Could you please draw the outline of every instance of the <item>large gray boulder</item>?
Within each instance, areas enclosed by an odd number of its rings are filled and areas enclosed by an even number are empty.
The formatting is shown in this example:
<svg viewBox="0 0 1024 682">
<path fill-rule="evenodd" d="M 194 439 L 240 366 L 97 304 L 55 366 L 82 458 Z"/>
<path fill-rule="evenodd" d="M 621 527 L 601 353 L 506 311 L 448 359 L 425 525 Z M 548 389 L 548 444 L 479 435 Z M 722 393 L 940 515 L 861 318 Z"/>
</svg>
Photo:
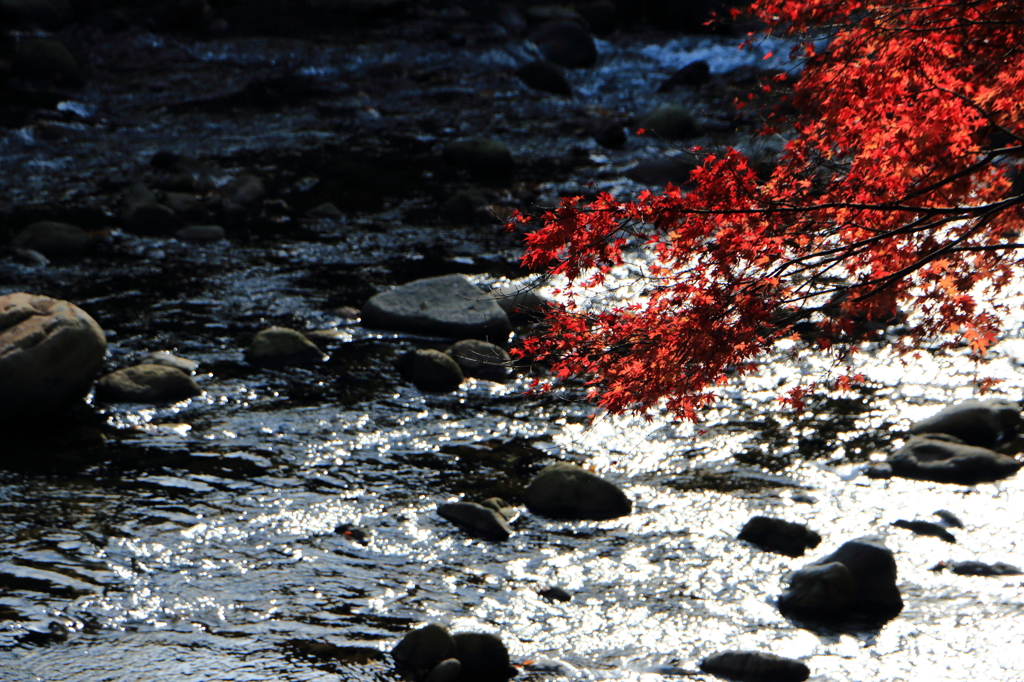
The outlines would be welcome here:
<svg viewBox="0 0 1024 682">
<path fill-rule="evenodd" d="M 25 293 L 15 293 L 0 297 L 0 420 L 13 423 L 46 418 L 69 408 L 87 394 L 106 353 L 106 340 L 102 329 L 88 314 L 69 302 Z"/>
<path fill-rule="evenodd" d="M 621 489 L 614 484 L 576 465 L 562 462 L 546 467 L 532 480 L 525 492 L 525 503 L 532 513 L 555 518 L 603 520 L 624 516 L 631 513 L 632 503 Z"/>
<path fill-rule="evenodd" d="M 508 317 L 491 296 L 478 289 L 463 275 L 454 274 L 417 280 L 373 296 L 362 308 L 362 324 L 366 327 L 441 336 L 454 339 L 479 338 L 500 344 L 506 342 L 511 329 Z"/>
<path fill-rule="evenodd" d="M 985 448 L 968 445 L 951 436 L 939 434 L 912 436 L 901 448 L 887 459 L 894 475 L 906 478 L 968 485 L 999 480 L 1015 474 L 1024 464 L 1012 457 Z"/>
<path fill-rule="evenodd" d="M 779 608 L 785 614 L 815 619 L 838 620 L 856 616 L 887 620 L 898 614 L 903 609 L 903 602 L 897 584 L 897 569 L 894 556 L 879 536 L 868 536 L 846 542 L 834 552 L 793 573 L 790 577 L 788 590 L 779 598 Z"/>
<path fill-rule="evenodd" d="M 192 378 L 180 369 L 158 364 L 144 364 L 121 369 L 106 375 L 97 382 L 96 393 L 98 400 L 114 403 L 118 402 L 151 404 L 172 403 L 200 395 L 203 391 Z"/>
<path fill-rule="evenodd" d="M 940 433 L 954 436 L 968 445 L 991 448 L 1016 436 L 1021 420 L 1021 406 L 1018 402 L 1002 399 L 968 400 L 946 407 L 936 414 L 928 418 L 912 424 L 909 430 L 911 434 Z"/>
<path fill-rule="evenodd" d="M 700 667 L 702 671 L 728 679 L 744 682 L 802 682 L 810 676 L 809 668 L 802 662 L 772 654 L 754 651 L 738 651 L 734 650 L 719 653 L 708 657 L 701 662 Z"/>
</svg>

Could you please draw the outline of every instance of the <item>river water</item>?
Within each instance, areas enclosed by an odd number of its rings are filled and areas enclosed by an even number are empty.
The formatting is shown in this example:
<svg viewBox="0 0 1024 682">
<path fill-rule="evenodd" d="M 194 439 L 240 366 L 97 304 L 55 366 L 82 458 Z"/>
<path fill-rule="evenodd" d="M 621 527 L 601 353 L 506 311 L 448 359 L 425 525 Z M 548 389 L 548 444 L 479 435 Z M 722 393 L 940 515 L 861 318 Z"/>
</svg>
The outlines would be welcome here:
<svg viewBox="0 0 1024 682">
<path fill-rule="evenodd" d="M 825 366 L 788 360 L 784 348 L 760 373 L 728 388 L 698 426 L 598 415 L 572 388 L 549 397 L 524 395 L 528 376 L 500 383 L 470 380 L 452 394 L 423 394 L 400 380 L 391 365 L 397 352 L 444 341 L 366 330 L 326 311 L 337 305 L 357 305 L 387 285 L 438 272 L 465 271 L 485 287 L 518 271 L 516 238 L 494 225 L 451 226 L 436 220 L 430 209 L 463 181 L 436 164 L 440 143 L 461 134 L 491 134 L 509 143 L 519 164 L 515 188 L 494 190 L 500 207 L 541 205 L 588 184 L 627 195 L 641 187 L 623 175 L 635 161 L 676 152 L 660 140 L 631 140 L 623 150 L 604 150 L 579 132 L 585 118 L 610 112 L 638 116 L 662 101 L 690 102 L 710 129 L 727 118 L 724 102 L 741 86 L 724 77 L 712 92 L 653 95 L 664 76 L 695 58 L 708 58 L 715 75 L 761 63 L 771 44 L 740 53 L 734 39 L 631 32 L 599 42 L 599 66 L 570 76 L 577 95 L 565 100 L 525 92 L 509 70 L 533 57 L 530 46 L 492 26 L 467 23 L 465 47 L 392 26 L 346 42 L 329 37 L 200 39 L 134 32 L 93 46 L 105 60 L 88 86 L 64 104 L 66 136 L 42 139 L 38 123 L 4 130 L 0 144 L 5 217 L 13 224 L 52 214 L 97 230 L 113 223 L 119 188 L 147 174 L 149 158 L 161 148 L 211 160 L 227 172 L 254 171 L 290 206 L 217 244 L 196 246 L 108 230 L 101 248 L 83 260 L 37 267 L 9 258 L 0 262 L 0 292 L 27 290 L 74 300 L 109 330 L 111 367 L 129 365 L 148 350 L 169 350 L 198 361 L 203 397 L 171 406 L 99 405 L 52 433 L 13 437 L 0 476 L 0 676 L 6 682 L 395 680 L 387 652 L 407 630 L 428 621 L 500 634 L 525 680 L 661 680 L 692 673 L 705 656 L 730 648 L 758 649 L 805 660 L 817 682 L 909 680 L 1010 682 L 1024 678 L 1024 577 L 965 577 L 929 570 L 942 559 L 1024 564 L 1022 480 L 967 486 L 857 476 L 860 465 L 897 447 L 904 427 L 955 400 L 972 397 L 978 370 L 965 356 L 923 354 L 904 363 L 887 356 L 884 340 L 849 359 L 869 382 L 795 416 L 773 401 L 787 387 Z M 789 571 L 865 534 L 880 534 L 896 555 L 905 610 L 882 627 L 823 630 L 786 620 L 773 605 Z M 519 503 L 523 486 L 542 466 L 560 458 L 588 465 L 620 485 L 635 503 L 632 516 L 604 522 L 559 522 L 523 513 L 510 540 L 495 544 L 467 537 L 434 513 L 441 502 L 497 495 Z M 258 370 L 241 356 L 251 334 L 270 323 L 318 331 L 331 360 L 321 367 Z M 805 559 L 769 554 L 735 538 L 754 513 L 804 522 L 824 539 Z M 1024 344 L 1016 319 L 982 374 L 1004 379 L 993 395 L 1019 399 L 1024 391 Z M 942 508 L 964 520 L 955 545 L 890 526 L 896 519 L 930 518 Z M 331 198 L 343 210 L 340 219 L 300 219 L 301 210 Z M 548 602 L 537 593 L 553 585 L 572 593 L 571 602 Z M 270 97 L 273 105 L 237 99 L 249 86 Z M 301 82 L 276 100 L 278 89 L 291 78 Z"/>
</svg>

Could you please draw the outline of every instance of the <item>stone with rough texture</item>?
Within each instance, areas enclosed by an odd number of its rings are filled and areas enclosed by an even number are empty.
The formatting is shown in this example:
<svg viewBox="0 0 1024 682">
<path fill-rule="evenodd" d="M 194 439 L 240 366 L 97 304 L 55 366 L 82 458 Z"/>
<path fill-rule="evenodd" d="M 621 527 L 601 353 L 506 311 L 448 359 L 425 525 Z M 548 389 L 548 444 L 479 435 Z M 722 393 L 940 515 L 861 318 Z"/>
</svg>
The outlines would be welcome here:
<svg viewBox="0 0 1024 682">
<path fill-rule="evenodd" d="M 438 624 L 431 623 L 406 634 L 390 653 L 399 669 L 411 671 L 418 677 L 424 675 L 446 659 L 457 658 L 458 647 L 454 638 L 446 628 Z"/>
<path fill-rule="evenodd" d="M 739 533 L 738 538 L 752 543 L 768 550 L 793 557 L 802 556 L 807 549 L 816 547 L 821 541 L 820 535 L 802 524 L 758 515 L 750 518 Z"/>
<path fill-rule="evenodd" d="M 178 402 L 202 394 L 202 390 L 192 378 L 178 368 L 154 364 L 144 364 L 118 370 L 104 376 L 96 383 L 96 398 L 105 402 L 120 402 L 154 404 Z"/>
<path fill-rule="evenodd" d="M 793 573 L 790 578 L 790 589 L 778 599 L 780 610 L 793 615 L 840 620 L 852 614 L 884 619 L 892 618 L 902 610 L 903 602 L 897 584 L 897 568 L 893 554 L 879 537 L 867 536 L 846 542 L 834 552 Z M 828 566 L 835 563 L 843 564 L 853 579 L 853 598 L 851 603 L 849 592 L 851 587 L 839 569 Z M 836 600 L 830 606 L 829 599 Z"/>
<path fill-rule="evenodd" d="M 106 340 L 102 329 L 88 314 L 69 302 L 26 293 L 0 295 L 0 421 L 15 423 L 46 418 L 70 408 L 87 394 L 106 353 Z"/>
<path fill-rule="evenodd" d="M 457 502 L 438 505 L 437 511 L 440 516 L 460 527 L 466 532 L 471 535 L 494 541 L 500 541 L 508 539 L 513 534 L 505 517 L 494 509 L 472 502 Z"/>
<path fill-rule="evenodd" d="M 458 657 L 462 665 L 462 673 L 460 679 L 475 682 L 505 682 L 517 674 L 517 670 L 511 665 L 506 647 L 498 636 L 488 633 L 458 633 L 453 636 L 457 645 Z"/>
<path fill-rule="evenodd" d="M 525 492 L 525 504 L 533 513 L 556 518 L 585 519 L 599 520 L 615 518 L 631 514 L 632 503 L 621 489 L 614 484 L 576 465 L 562 462 L 546 467 L 532 480 Z"/>
<path fill-rule="evenodd" d="M 362 324 L 366 327 L 442 336 L 449 338 L 477 338 L 499 343 L 507 341 L 511 328 L 508 317 L 491 296 L 481 291 L 462 275 L 455 274 L 417 280 L 373 296 L 362 308 Z"/>
<path fill-rule="evenodd" d="M 322 362 L 327 357 L 315 344 L 298 331 L 279 327 L 272 327 L 257 332 L 245 354 L 245 359 L 252 364 L 271 366 L 279 366 Z"/>
<path fill-rule="evenodd" d="M 906 478 L 947 483 L 956 483 L 968 485 L 999 480 L 1015 474 L 1024 464 L 1012 457 L 985 448 L 967 445 L 950 436 L 939 434 L 912 436 L 900 450 L 890 456 L 888 462 L 894 475 Z"/>
<path fill-rule="evenodd" d="M 16 235 L 11 244 L 16 247 L 34 250 L 49 257 L 77 255 L 86 250 L 92 242 L 92 238 L 84 230 L 74 225 L 52 221 L 39 221 L 29 225 Z"/>
<path fill-rule="evenodd" d="M 810 671 L 807 665 L 799 661 L 767 653 L 752 651 L 727 651 L 707 657 L 701 662 L 700 667 L 702 671 L 729 679 L 744 682 L 802 682 L 809 677 Z"/>
<path fill-rule="evenodd" d="M 512 362 L 510 354 L 500 347 L 488 342 L 476 339 L 468 339 L 455 343 L 446 351 L 458 364 L 466 376 L 497 380 L 501 380 L 508 375 Z"/>
<path fill-rule="evenodd" d="M 914 423 L 908 431 L 912 434 L 941 433 L 954 436 L 968 445 L 989 448 L 993 448 L 1001 443 L 1012 439 L 1017 433 L 1021 418 L 1021 406 L 1017 402 L 1001 399 L 968 400 L 948 406 L 929 418 Z"/>
<path fill-rule="evenodd" d="M 447 392 L 456 390 L 464 379 L 464 374 L 456 361 L 448 355 L 435 349 L 418 349 L 402 354 L 397 364 L 400 374 L 422 391 L 433 392 Z"/>
</svg>

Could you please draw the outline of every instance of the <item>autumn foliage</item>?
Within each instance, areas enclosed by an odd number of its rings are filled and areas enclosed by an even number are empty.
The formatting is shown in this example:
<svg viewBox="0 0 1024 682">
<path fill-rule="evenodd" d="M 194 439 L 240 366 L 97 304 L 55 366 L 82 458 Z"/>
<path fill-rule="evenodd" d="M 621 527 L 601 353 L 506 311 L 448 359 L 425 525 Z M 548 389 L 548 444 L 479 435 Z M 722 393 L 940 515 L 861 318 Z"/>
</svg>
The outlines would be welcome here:
<svg viewBox="0 0 1024 682">
<path fill-rule="evenodd" d="M 764 85 L 764 91 L 784 91 L 791 117 L 768 119 L 764 134 L 787 136 L 786 148 L 773 169 L 756 174 L 749 159 L 735 150 L 697 150 L 704 162 L 692 175 L 690 192 L 672 186 L 622 202 L 605 193 L 589 203 L 574 197 L 534 221 L 539 229 L 527 235 L 524 265 L 567 278 L 564 302 L 553 308 L 541 335 L 526 340 L 519 352 L 551 362 L 555 379 L 580 378 L 589 384 L 593 399 L 613 412 L 648 413 L 662 402 L 677 416 L 691 419 L 714 398 L 714 387 L 756 369 L 758 360 L 782 339 L 801 337 L 797 352 L 842 354 L 900 311 L 913 311 L 897 350 L 910 351 L 925 341 L 941 345 L 965 344 L 981 355 L 999 334 L 1004 310 L 993 301 L 1021 273 L 1024 221 L 1024 1 L 940 0 L 928 4 L 839 0 L 757 0 L 750 9 L 774 34 L 794 37 L 794 71 Z M 625 303 L 595 307 L 587 303 L 586 289 L 604 284 L 608 273 L 624 263 L 624 252 L 641 254 L 643 295 Z"/>
</svg>

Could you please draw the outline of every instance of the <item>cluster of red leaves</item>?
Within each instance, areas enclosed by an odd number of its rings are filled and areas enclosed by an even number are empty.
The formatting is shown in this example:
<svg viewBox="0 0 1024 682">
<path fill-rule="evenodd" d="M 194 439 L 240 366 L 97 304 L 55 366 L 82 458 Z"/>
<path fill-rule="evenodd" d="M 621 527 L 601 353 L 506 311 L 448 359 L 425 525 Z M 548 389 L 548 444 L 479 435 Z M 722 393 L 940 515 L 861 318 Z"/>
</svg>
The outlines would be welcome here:
<svg viewBox="0 0 1024 682">
<path fill-rule="evenodd" d="M 524 341 L 519 354 L 551 362 L 556 379 L 584 379 L 598 403 L 611 411 L 647 414 L 664 400 L 669 411 L 688 420 L 715 398 L 714 387 L 756 368 L 756 362 L 781 339 L 812 323 L 816 332 L 802 352 L 843 352 L 861 339 L 870 322 L 889 320 L 902 308 L 919 312 L 900 350 L 910 350 L 924 339 L 967 344 L 980 356 L 1002 328 L 999 308 L 982 310 L 973 294 L 981 283 L 994 295 L 1011 282 L 1022 263 L 1016 239 L 1024 224 L 1024 170 L 1024 2 L 941 0 L 926 4 L 840 0 L 756 0 L 750 10 L 775 32 L 799 37 L 800 72 L 788 95 L 795 117 L 770 122 L 766 133 L 790 137 L 774 170 L 759 177 L 743 154 L 731 149 L 709 155 L 691 177 L 691 192 L 668 186 L 663 193 L 642 192 L 634 201 L 618 201 L 605 193 L 589 203 L 574 197 L 540 218 L 541 227 L 527 236 L 524 265 L 568 278 L 566 301 L 551 310 L 544 333 Z M 610 270 L 624 263 L 624 249 L 647 250 L 652 257 L 644 273 L 644 295 L 634 302 L 602 308 L 586 305 L 586 289 L 602 284 Z M 798 406 L 806 393 L 785 399 Z M 516 214 L 513 223 L 530 219 Z"/>
</svg>

